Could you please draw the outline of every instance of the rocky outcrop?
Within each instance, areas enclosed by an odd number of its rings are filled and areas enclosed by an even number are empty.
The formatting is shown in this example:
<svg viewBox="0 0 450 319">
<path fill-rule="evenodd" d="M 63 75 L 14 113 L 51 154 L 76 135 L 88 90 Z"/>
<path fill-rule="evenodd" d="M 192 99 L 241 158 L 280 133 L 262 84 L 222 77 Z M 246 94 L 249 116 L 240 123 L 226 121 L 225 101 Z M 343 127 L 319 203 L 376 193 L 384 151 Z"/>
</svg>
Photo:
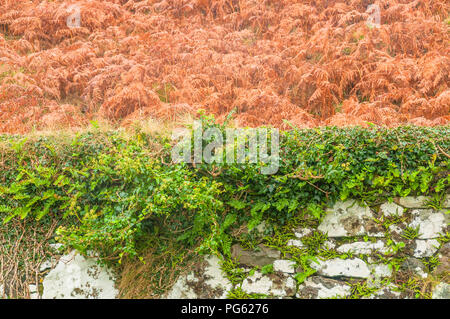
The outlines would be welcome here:
<svg viewBox="0 0 450 319">
<path fill-rule="evenodd" d="M 303 284 L 301 284 L 296 295 L 297 298 L 308 299 L 320 299 L 344 297 L 351 295 L 351 286 L 344 282 L 322 277 L 318 276 L 313 276 L 308 278 L 307 278 Z"/>
<path fill-rule="evenodd" d="M 49 272 L 43 281 L 43 290 L 42 299 L 112 299 L 116 297 L 118 292 L 115 288 L 114 283 L 114 277 L 110 270 L 99 265 L 96 258 L 85 258 L 74 251 L 69 254 L 61 257 L 56 267 Z"/>
<path fill-rule="evenodd" d="M 224 271 L 221 261 L 217 256 L 207 256 L 191 271 L 179 277 L 175 284 L 165 297 L 173 299 L 226 298 L 238 291 L 254 298 L 346 298 L 355 297 L 373 299 L 414 298 L 414 292 L 402 292 L 401 283 L 408 282 L 409 278 L 424 279 L 431 275 L 433 280 L 433 286 L 428 287 L 428 294 L 434 298 L 450 298 L 448 281 L 450 245 L 446 234 L 449 230 L 447 209 L 437 210 L 426 207 L 427 199 L 410 197 L 372 207 L 351 200 L 337 203 L 326 211 L 329 212 L 316 227 L 300 227 L 283 237 L 283 247 L 263 245 L 263 241 L 253 249 L 245 249 L 239 244 L 232 245 L 230 259 L 238 269 Z M 99 265 L 97 258 L 86 258 L 74 251 L 59 258 L 55 256 L 41 264 L 40 271 L 47 274 L 43 279 L 43 287 L 29 286 L 30 298 L 115 298 L 118 293 L 114 286 L 114 276 L 108 268 Z M 317 256 L 309 260 L 306 267 L 302 256 L 312 254 L 311 247 L 317 250 Z M 310 244 L 318 233 L 324 237 L 314 247 Z M 381 225 L 383 220 L 399 220 L 394 224 Z M 234 271 L 239 274 L 240 281 L 229 276 Z M 0 282 L 0 297 L 3 293 L 3 286 Z M 417 234 L 411 234 L 411 230 L 418 230 Z M 361 287 L 365 287 L 366 291 L 361 292 Z M 449 205 L 448 197 L 444 205 Z"/>
<path fill-rule="evenodd" d="M 196 270 L 186 275 L 180 277 L 166 297 L 169 299 L 223 299 L 227 297 L 227 293 L 231 290 L 232 286 L 230 282 L 222 271 L 219 263 L 219 259 L 215 256 L 207 256 L 202 264 L 200 264 Z"/>
<path fill-rule="evenodd" d="M 264 275 L 260 272 L 256 272 L 251 276 L 247 277 L 243 282 L 241 288 L 244 291 L 249 294 L 254 294 L 265 295 L 274 298 L 280 298 L 285 297 L 294 296 L 296 291 L 296 283 L 294 279 L 290 276 L 282 274 L 274 274 Z"/>
<path fill-rule="evenodd" d="M 256 249 L 250 250 L 244 249 L 241 245 L 237 244 L 232 246 L 231 251 L 231 257 L 236 261 L 241 264 L 249 266 L 259 266 L 261 267 L 266 265 L 271 264 L 276 260 L 280 258 L 280 251 L 276 250 L 263 245 L 257 245 Z"/>
<path fill-rule="evenodd" d="M 362 207 L 355 201 L 349 200 L 344 202 L 337 202 L 332 208 L 327 210 L 327 214 L 318 228 L 318 230 L 328 235 L 328 237 L 341 237 L 362 236 L 366 235 L 376 237 L 383 237 L 383 230 L 379 225 L 374 222 L 372 213 L 369 207 Z"/>
</svg>

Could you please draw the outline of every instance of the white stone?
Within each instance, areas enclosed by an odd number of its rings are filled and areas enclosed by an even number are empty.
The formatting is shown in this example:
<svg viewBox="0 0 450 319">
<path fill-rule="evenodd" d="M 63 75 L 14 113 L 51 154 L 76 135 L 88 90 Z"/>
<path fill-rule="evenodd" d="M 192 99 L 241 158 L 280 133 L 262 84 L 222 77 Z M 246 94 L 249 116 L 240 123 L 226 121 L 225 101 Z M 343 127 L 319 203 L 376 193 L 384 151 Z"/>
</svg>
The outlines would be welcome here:
<svg viewBox="0 0 450 319">
<path fill-rule="evenodd" d="M 415 228 L 419 227 L 419 235 L 418 239 L 430 239 L 439 237 L 446 229 L 446 218 L 443 213 L 439 212 L 435 212 L 430 209 L 418 209 L 411 212 L 413 219 L 409 226 L 410 227 L 415 229 Z"/>
<path fill-rule="evenodd" d="M 370 275 L 370 271 L 366 263 L 362 260 L 357 258 L 351 259 L 344 259 L 337 258 L 333 259 L 323 261 L 319 260 L 318 259 L 318 263 L 311 263 L 311 267 L 316 270 L 318 275 L 330 277 L 338 277 L 342 276 L 346 277 L 363 278 L 368 278 Z"/>
<path fill-rule="evenodd" d="M 319 226 L 318 230 L 329 235 L 327 237 L 343 237 L 350 236 L 369 235 L 378 237 L 382 237 L 385 235 L 381 232 L 372 233 L 364 228 L 370 223 L 374 223 L 372 213 L 369 207 L 362 207 L 352 200 L 348 200 L 344 202 L 336 202 L 332 209 L 327 209 L 327 214 Z"/>
<path fill-rule="evenodd" d="M 396 204 L 397 203 L 393 203 L 385 202 L 387 203 L 383 203 L 380 207 L 381 212 L 385 215 L 383 216 L 402 216 L 404 211 L 404 209 L 403 207 Z"/>
<path fill-rule="evenodd" d="M 387 277 L 391 277 L 392 275 L 392 271 L 391 267 L 388 266 L 390 265 L 382 264 L 371 264 L 373 265 L 369 265 L 369 269 L 370 269 L 373 275 L 376 279 Z"/>
<path fill-rule="evenodd" d="M 43 299 L 111 299 L 115 298 L 118 292 L 115 288 L 112 274 L 108 269 L 99 265 L 96 259 L 87 259 L 74 251 L 69 254 L 61 257 L 59 262 L 54 269 L 49 272 L 43 281 Z"/>
<path fill-rule="evenodd" d="M 440 244 L 437 239 L 432 239 L 430 240 L 415 240 L 415 242 L 416 246 L 414 251 L 413 256 L 417 258 L 421 258 L 430 257 L 436 253 L 439 248 Z"/>
<path fill-rule="evenodd" d="M 296 263 L 294 261 L 288 260 L 275 260 L 273 264 L 273 267 L 274 271 L 278 271 L 280 272 L 292 274 L 295 273 L 295 267 Z"/>
<path fill-rule="evenodd" d="M 401 294 L 400 292 L 395 290 L 396 286 L 392 284 L 387 285 L 389 286 L 382 287 L 372 294 L 373 295 L 363 297 L 362 299 L 395 299 L 399 298 Z"/>
<path fill-rule="evenodd" d="M 447 194 L 445 197 L 445 199 L 443 205 L 444 208 L 450 208 L 450 194 Z"/>
<path fill-rule="evenodd" d="M 324 247 L 329 250 L 334 249 L 336 245 L 334 242 L 327 240 L 329 241 L 325 241 L 323 244 Z"/>
<path fill-rule="evenodd" d="M 180 277 L 165 298 L 172 299 L 203 299 L 208 298 L 225 299 L 229 290 L 231 290 L 232 286 L 229 280 L 225 276 L 219 264 L 219 259 L 215 256 L 207 256 L 205 259 L 206 265 L 202 274 L 201 273 L 202 278 L 198 278 L 196 274 L 190 272 L 188 275 Z M 194 291 L 192 286 L 196 283 L 201 283 L 202 287 L 200 294 Z"/>
<path fill-rule="evenodd" d="M 44 272 L 45 270 L 53 268 L 57 263 L 57 261 L 56 259 L 52 257 L 51 260 L 45 260 L 40 266 L 39 270 L 40 272 Z"/>
<path fill-rule="evenodd" d="M 193 282 L 197 282 L 197 280 L 192 274 L 185 276 L 181 276 L 176 282 L 166 297 L 168 299 L 198 299 L 197 295 L 194 291 L 189 285 L 188 283 Z"/>
<path fill-rule="evenodd" d="M 439 283 L 433 290 L 432 295 L 432 299 L 450 299 L 450 285 L 446 283 L 442 282 L 443 283 Z"/>
<path fill-rule="evenodd" d="M 267 225 L 265 221 L 262 222 L 257 226 L 255 228 L 256 231 L 261 234 L 265 233 L 266 229 L 267 229 Z"/>
<path fill-rule="evenodd" d="M 38 290 L 36 285 L 31 285 L 33 284 L 29 285 L 30 299 L 39 299 L 39 295 Z"/>
<path fill-rule="evenodd" d="M 246 291 L 247 293 L 254 294 L 269 294 L 272 288 L 273 284 L 269 277 L 265 276 L 264 276 L 259 272 L 255 272 L 253 275 L 245 279 L 242 284 L 242 290 Z"/>
<path fill-rule="evenodd" d="M 224 291 L 222 295 L 217 298 L 225 298 L 228 292 L 232 287 L 231 283 L 225 276 L 220 266 L 220 260 L 215 256 L 209 256 L 205 259 L 209 265 L 205 270 L 205 274 L 207 278 L 205 284 L 214 289 L 220 288 Z"/>
<path fill-rule="evenodd" d="M 274 296 L 281 297 L 291 296 L 295 294 L 295 290 L 296 286 L 295 280 L 291 277 L 276 277 L 276 280 L 272 280 L 269 276 L 265 276 L 260 272 L 255 272 L 252 276 L 245 278 L 240 288 L 247 293 L 252 294 L 261 294 Z"/>
<path fill-rule="evenodd" d="M 379 251 L 381 253 L 385 253 L 387 250 L 383 242 L 382 241 L 378 241 L 374 243 L 370 242 L 358 242 L 350 243 L 339 246 L 336 250 L 341 253 L 348 253 L 350 252 L 354 254 L 370 254 L 375 251 Z"/>
<path fill-rule="evenodd" d="M 340 298 L 348 296 L 351 294 L 351 287 L 347 284 L 330 279 L 313 276 L 306 279 L 299 288 L 299 292 L 295 297 L 300 298 L 304 297 L 301 292 L 315 291 L 315 295 L 314 297 L 308 294 L 307 298 L 327 299 L 328 298 Z"/>
<path fill-rule="evenodd" d="M 403 233 L 403 229 L 399 227 L 400 226 L 394 224 L 394 225 L 389 226 L 389 228 L 388 228 L 390 233 L 393 234 L 401 235 Z"/>
<path fill-rule="evenodd" d="M 402 206 L 408 208 L 425 208 L 425 204 L 428 199 L 429 201 L 429 198 L 425 196 L 419 196 L 415 197 L 410 196 L 406 197 L 401 197 L 398 199 L 398 203 Z"/>
<path fill-rule="evenodd" d="M 305 228 L 303 229 L 297 229 L 294 233 L 297 238 L 301 238 L 306 236 L 312 233 L 313 232 L 309 229 Z"/>
<path fill-rule="evenodd" d="M 306 247 L 301 240 L 291 239 L 287 242 L 287 246 L 293 246 L 299 248 L 304 248 Z"/>
</svg>

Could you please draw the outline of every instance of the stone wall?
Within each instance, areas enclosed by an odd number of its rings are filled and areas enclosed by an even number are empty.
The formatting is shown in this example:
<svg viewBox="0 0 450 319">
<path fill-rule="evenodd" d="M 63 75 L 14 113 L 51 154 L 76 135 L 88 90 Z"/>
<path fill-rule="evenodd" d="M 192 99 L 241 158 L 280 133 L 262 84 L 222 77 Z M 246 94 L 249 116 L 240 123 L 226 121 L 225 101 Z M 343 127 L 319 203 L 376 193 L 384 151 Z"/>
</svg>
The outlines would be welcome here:
<svg viewBox="0 0 450 319">
<path fill-rule="evenodd" d="M 429 208 L 429 197 L 405 197 L 373 207 L 364 207 L 353 201 L 337 202 L 327 213 L 316 229 L 312 228 L 294 228 L 287 236 L 286 246 L 296 247 L 298 255 L 288 254 L 282 247 L 260 244 L 253 249 L 245 249 L 239 244 L 233 245 L 230 258 L 236 261 L 237 269 L 224 271 L 218 258 L 210 256 L 206 258 L 203 268 L 180 278 L 167 297 L 172 298 L 223 298 L 227 296 L 235 296 L 281 298 L 384 298 L 449 298 L 449 265 L 450 245 L 448 231 L 450 196 L 447 196 L 442 209 Z M 318 234 L 327 234 L 327 239 L 320 242 L 315 260 L 310 262 L 310 271 L 303 269 L 299 260 L 303 254 L 311 254 L 305 242 L 311 242 L 312 237 Z M 229 276 L 230 272 L 243 274 L 243 280 L 239 282 Z"/>
<path fill-rule="evenodd" d="M 449 264 L 450 246 L 448 230 L 450 199 L 448 194 L 441 209 L 430 208 L 429 197 L 404 197 L 372 207 L 362 205 L 352 200 L 337 203 L 327 210 L 325 217 L 314 227 L 297 227 L 286 231 L 280 245 L 268 244 L 261 235 L 261 241 L 251 249 L 240 244 L 232 245 L 231 256 L 208 256 L 189 273 L 180 277 L 165 298 L 228 298 L 232 297 L 269 298 L 420 298 L 449 298 Z M 42 287 L 29 287 L 33 298 L 115 298 L 118 294 L 111 271 L 97 264 L 95 258 L 85 258 L 74 251 L 57 259 L 50 260 L 41 265 L 44 275 Z M 257 230 L 264 232 L 266 225 L 262 224 Z M 305 256 L 313 257 L 305 260 Z"/>
</svg>

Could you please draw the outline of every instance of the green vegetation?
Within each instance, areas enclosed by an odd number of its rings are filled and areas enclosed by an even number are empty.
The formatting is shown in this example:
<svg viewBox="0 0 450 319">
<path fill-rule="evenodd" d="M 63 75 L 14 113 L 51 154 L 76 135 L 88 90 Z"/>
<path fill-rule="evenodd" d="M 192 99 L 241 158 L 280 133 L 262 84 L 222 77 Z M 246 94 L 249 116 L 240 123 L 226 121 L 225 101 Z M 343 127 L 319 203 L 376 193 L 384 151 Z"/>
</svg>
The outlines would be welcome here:
<svg viewBox="0 0 450 319">
<path fill-rule="evenodd" d="M 157 246 L 161 238 L 172 238 L 185 247 L 200 252 L 229 255 L 233 240 L 230 232 L 245 223 L 251 229 L 264 220 L 281 227 L 300 213 L 316 223 L 324 216 L 323 206 L 347 198 L 357 198 L 373 204 L 394 196 L 421 195 L 433 195 L 438 198 L 449 189 L 450 162 L 443 152 L 450 150 L 450 126 L 430 128 L 419 127 L 379 128 L 343 128 L 299 129 L 283 132 L 280 137 L 280 170 L 274 175 L 260 175 L 261 164 L 171 164 L 170 157 L 173 145 L 167 133 L 148 133 L 138 130 L 130 135 L 119 131 L 103 132 L 96 128 L 72 137 L 45 136 L 24 138 L 19 136 L 1 136 L 0 215 L 5 223 L 14 219 L 32 218 L 38 220 L 48 215 L 71 220 L 57 229 L 57 240 L 82 252 L 94 250 L 107 260 L 120 262 L 126 256 L 130 258 L 139 257 L 149 244 Z M 315 250 L 326 238 L 315 232 L 305 243 L 309 250 Z M 225 130 L 225 125 L 219 125 L 210 117 L 202 117 L 204 129 L 212 126 Z M 304 258 L 298 260 L 299 266 L 305 262 Z"/>
</svg>

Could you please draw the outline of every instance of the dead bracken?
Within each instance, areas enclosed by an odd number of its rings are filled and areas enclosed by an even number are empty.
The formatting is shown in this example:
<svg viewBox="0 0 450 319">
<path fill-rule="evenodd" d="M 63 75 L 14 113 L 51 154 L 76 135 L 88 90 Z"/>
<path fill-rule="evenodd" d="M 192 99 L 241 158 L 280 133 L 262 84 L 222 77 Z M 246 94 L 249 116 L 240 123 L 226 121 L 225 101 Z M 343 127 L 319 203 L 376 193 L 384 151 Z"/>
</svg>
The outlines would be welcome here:
<svg viewBox="0 0 450 319">
<path fill-rule="evenodd" d="M 450 120 L 449 59 L 449 2 L 444 0 L 419 1 L 389 0 L 377 1 L 380 11 L 380 23 L 377 28 L 370 24 L 369 1 L 359 0 L 334 1 L 254 0 L 152 0 L 78 1 L 80 27 L 75 27 L 67 22 L 72 13 L 69 1 L 3 1 L 0 5 L 0 132 L 23 133 L 34 130 L 85 126 L 93 119 L 98 118 L 124 125 L 141 118 L 175 119 L 180 115 L 204 109 L 222 119 L 233 109 L 237 110 L 237 121 L 242 125 L 256 126 L 269 124 L 282 128 L 289 128 L 284 119 L 299 127 L 327 125 L 366 125 L 370 122 L 380 125 L 395 126 L 407 123 L 430 126 L 448 124 Z"/>
</svg>

